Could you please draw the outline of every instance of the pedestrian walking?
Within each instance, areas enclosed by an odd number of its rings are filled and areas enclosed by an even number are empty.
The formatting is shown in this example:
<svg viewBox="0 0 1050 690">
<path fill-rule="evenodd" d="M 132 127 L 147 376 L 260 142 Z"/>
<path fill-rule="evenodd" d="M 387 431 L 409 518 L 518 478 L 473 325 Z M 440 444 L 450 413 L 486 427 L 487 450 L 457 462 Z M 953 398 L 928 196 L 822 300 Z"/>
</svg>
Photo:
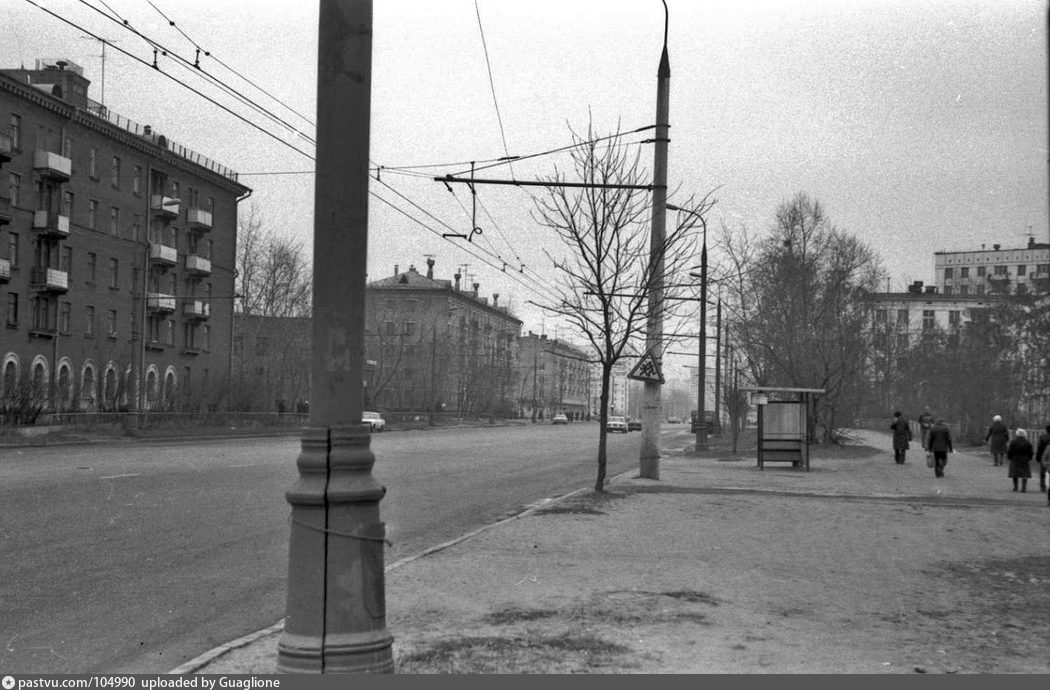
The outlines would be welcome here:
<svg viewBox="0 0 1050 690">
<path fill-rule="evenodd" d="M 950 429 L 942 418 L 938 418 L 928 431 L 926 450 L 932 453 L 934 458 L 934 469 L 936 478 L 944 478 L 948 453 L 954 453 Z"/>
<path fill-rule="evenodd" d="M 904 464 L 906 453 L 910 446 L 909 442 L 911 441 L 913 437 L 909 423 L 903 416 L 899 410 L 894 413 L 894 420 L 889 427 L 893 432 L 893 441 L 894 459 L 897 464 Z"/>
<path fill-rule="evenodd" d="M 1008 476 L 1012 479 L 1014 492 L 1018 491 L 1018 480 L 1020 480 L 1020 492 L 1026 492 L 1027 480 L 1031 477 L 1030 462 L 1033 458 L 1034 454 L 1033 446 L 1027 438 L 1027 430 L 1017 428 L 1014 439 L 1009 443 L 1006 456 L 1009 463 Z"/>
<path fill-rule="evenodd" d="M 989 446 L 993 459 L 993 466 L 1000 466 L 1004 464 L 1004 460 L 1009 440 L 1009 430 L 1003 422 L 1000 415 L 993 415 L 993 421 L 988 430 L 986 435 L 985 442 L 989 442 Z"/>
<path fill-rule="evenodd" d="M 924 449 L 928 449 L 927 439 L 930 428 L 934 425 L 935 420 L 928 406 L 925 406 L 922 414 L 920 414 L 917 420 L 918 421 L 921 433 L 921 444 Z"/>
<path fill-rule="evenodd" d="M 1037 443 L 1035 459 L 1038 464 L 1037 468 L 1039 472 L 1040 484 L 1040 491 L 1048 491 L 1048 474 L 1046 473 L 1050 472 L 1050 425 L 1046 425 L 1044 433 L 1040 435 Z M 1048 492 L 1048 502 L 1050 502 L 1050 490 Z"/>
</svg>

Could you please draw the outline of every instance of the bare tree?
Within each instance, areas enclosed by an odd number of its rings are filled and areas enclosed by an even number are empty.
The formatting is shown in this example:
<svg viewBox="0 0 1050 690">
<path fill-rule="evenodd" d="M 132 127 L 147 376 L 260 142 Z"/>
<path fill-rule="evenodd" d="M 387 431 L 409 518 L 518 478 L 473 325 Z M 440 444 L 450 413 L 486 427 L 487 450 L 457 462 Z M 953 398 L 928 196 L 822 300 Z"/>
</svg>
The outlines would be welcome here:
<svg viewBox="0 0 1050 690">
<path fill-rule="evenodd" d="M 865 296 L 876 289 L 883 274 L 877 255 L 857 238 L 833 226 L 820 203 L 801 192 L 779 206 L 768 237 L 758 244 L 748 237 L 726 244 L 733 278 L 726 281 L 737 307 L 731 326 L 745 354 L 754 380 L 762 385 L 822 388 L 827 392 L 818 400 L 814 424 L 823 428 L 823 440 L 833 440 L 838 416 L 857 380 L 863 376 L 869 345 L 870 303 Z"/>
<path fill-rule="evenodd" d="M 545 196 L 536 198 L 533 216 L 540 224 L 554 231 L 563 243 L 564 254 L 556 251 L 546 252 L 558 271 L 553 296 L 540 306 L 547 312 L 562 317 L 581 332 L 601 369 L 600 422 L 596 492 L 603 492 L 606 479 L 606 425 L 609 407 L 609 387 L 612 368 L 623 357 L 637 351 L 645 338 L 650 295 L 662 284 L 667 286 L 660 308 L 670 323 L 685 303 L 676 299 L 688 263 L 695 255 L 697 229 L 714 202 L 709 195 L 686 205 L 695 212 L 681 217 L 682 222 L 666 232 L 662 246 L 650 248 L 651 196 L 643 189 L 633 188 L 644 184 L 638 154 L 632 155 L 618 137 L 597 138 L 589 126 L 586 140 L 573 132 L 572 178 L 595 186 L 586 188 L 558 186 L 567 176 L 556 169 Z M 658 272 L 659 258 L 663 257 L 663 270 Z"/>
</svg>

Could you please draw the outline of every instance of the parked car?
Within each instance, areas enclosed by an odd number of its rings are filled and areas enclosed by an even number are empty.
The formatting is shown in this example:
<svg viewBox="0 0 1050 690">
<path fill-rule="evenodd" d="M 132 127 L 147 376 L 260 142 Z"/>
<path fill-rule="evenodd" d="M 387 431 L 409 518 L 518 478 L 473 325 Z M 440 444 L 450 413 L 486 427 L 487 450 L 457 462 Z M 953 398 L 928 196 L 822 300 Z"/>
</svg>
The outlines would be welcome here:
<svg viewBox="0 0 1050 690">
<path fill-rule="evenodd" d="M 679 417 L 673 416 L 668 418 L 667 422 L 670 424 L 677 424 L 682 423 L 682 419 Z"/>
<path fill-rule="evenodd" d="M 566 415 L 562 413 L 558 413 L 552 418 L 551 423 L 556 425 L 559 424 L 568 424 L 568 419 Z"/>
<path fill-rule="evenodd" d="M 633 418 L 628 421 L 628 431 L 642 431 L 642 423 L 640 419 Z"/>
<path fill-rule="evenodd" d="M 362 413 L 362 421 L 369 424 L 372 433 L 382 432 L 385 428 L 385 421 L 378 412 L 366 411 Z"/>
<path fill-rule="evenodd" d="M 607 420 L 607 424 L 606 428 L 608 432 L 613 432 L 628 433 L 628 425 L 625 417 L 621 416 L 610 416 Z"/>
</svg>

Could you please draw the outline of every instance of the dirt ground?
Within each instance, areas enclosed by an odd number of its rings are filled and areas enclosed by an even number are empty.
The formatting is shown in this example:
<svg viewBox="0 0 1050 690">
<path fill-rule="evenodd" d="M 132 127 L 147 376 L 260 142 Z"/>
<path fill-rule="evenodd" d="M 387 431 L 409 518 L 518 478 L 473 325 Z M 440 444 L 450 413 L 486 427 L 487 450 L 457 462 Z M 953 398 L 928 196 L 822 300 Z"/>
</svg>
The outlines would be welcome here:
<svg viewBox="0 0 1050 690">
<path fill-rule="evenodd" d="M 1050 671 L 1050 511 L 1045 493 L 1012 493 L 1000 468 L 992 468 L 981 449 L 951 455 L 946 479 L 936 481 L 918 456 L 896 466 L 878 434 L 865 445 L 816 450 L 811 473 L 787 468 L 758 471 L 751 456 L 663 457 L 660 481 L 621 476 L 604 496 L 587 491 L 547 505 L 386 573 L 387 628 L 393 635 L 396 673 L 695 673 L 999 673 L 1044 674 Z M 199 672 L 274 672 L 278 632 L 244 650 L 233 650 Z"/>
</svg>

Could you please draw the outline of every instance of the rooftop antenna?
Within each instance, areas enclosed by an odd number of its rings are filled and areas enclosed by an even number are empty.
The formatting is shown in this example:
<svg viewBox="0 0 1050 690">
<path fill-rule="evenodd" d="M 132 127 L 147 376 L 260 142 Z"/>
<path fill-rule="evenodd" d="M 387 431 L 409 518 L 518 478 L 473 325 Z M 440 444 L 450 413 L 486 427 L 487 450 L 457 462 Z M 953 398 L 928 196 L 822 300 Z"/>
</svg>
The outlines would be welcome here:
<svg viewBox="0 0 1050 690">
<path fill-rule="evenodd" d="M 81 35 L 80 38 L 84 39 L 100 41 L 102 45 L 101 60 L 101 82 L 100 105 L 104 106 L 105 102 L 105 75 L 106 53 L 106 47 L 107 43 L 115 43 L 120 42 L 119 40 L 104 38 L 98 38 L 94 36 L 85 35 Z"/>
</svg>

